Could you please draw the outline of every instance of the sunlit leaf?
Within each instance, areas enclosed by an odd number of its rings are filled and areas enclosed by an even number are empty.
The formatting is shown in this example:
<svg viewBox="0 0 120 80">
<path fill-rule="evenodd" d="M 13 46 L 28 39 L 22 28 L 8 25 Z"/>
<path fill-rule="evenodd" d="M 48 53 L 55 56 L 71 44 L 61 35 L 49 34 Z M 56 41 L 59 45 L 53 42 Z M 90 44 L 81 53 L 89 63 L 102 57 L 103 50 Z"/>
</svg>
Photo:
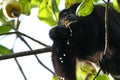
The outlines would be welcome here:
<svg viewBox="0 0 120 80">
<path fill-rule="evenodd" d="M 0 46 L 0 55 L 4 55 L 8 54 L 12 53 L 10 52 L 12 51 L 7 48 L 1 45 Z"/>
<path fill-rule="evenodd" d="M 76 70 L 77 68 L 76 72 L 77 76 L 77 80 L 93 80 L 97 73 L 96 69 L 95 68 L 91 63 L 87 62 L 81 62 L 77 63 L 77 65 Z M 95 80 L 110 80 L 108 76 L 105 74 L 101 74 L 103 73 L 99 74 Z"/>
<path fill-rule="evenodd" d="M 61 0 L 51 0 L 51 5 L 53 13 L 54 17 L 55 15 L 55 20 L 58 21 L 59 9 L 58 8 L 60 1 Z"/>
<path fill-rule="evenodd" d="M 31 7 L 38 7 L 42 0 L 31 0 Z"/>
<path fill-rule="evenodd" d="M 82 1 L 82 2 L 77 9 L 76 14 L 76 15 L 81 16 L 86 16 L 91 14 L 94 8 L 93 1 L 94 0 L 86 0 Z"/>
<path fill-rule="evenodd" d="M 6 20 L 8 19 L 4 16 L 2 8 L 0 10 L 0 20 L 2 23 L 2 19 Z"/>
<path fill-rule="evenodd" d="M 99 74 L 97 78 L 95 79 L 98 80 L 110 80 L 108 76 L 104 74 Z"/>
<path fill-rule="evenodd" d="M 53 15 L 51 5 L 51 0 L 44 0 L 40 3 L 39 8 L 38 18 L 42 21 L 43 21 L 51 26 L 53 26 L 57 24 L 57 23 L 53 17 Z"/>
<path fill-rule="evenodd" d="M 94 75 L 96 72 L 95 68 L 92 66 L 93 65 L 87 62 L 80 62 L 78 63 L 77 64 L 77 71 L 76 69 L 77 79 L 79 80 L 83 80 L 87 78 L 87 80 L 90 80 L 94 78 Z"/>
<path fill-rule="evenodd" d="M 68 8 L 75 3 L 81 2 L 85 0 L 65 0 L 65 8 Z M 100 1 L 98 0 L 92 0 L 90 1 L 96 2 Z"/>
<path fill-rule="evenodd" d="M 0 34 L 6 33 L 10 31 L 11 29 L 11 28 L 5 25 L 1 25 L 3 26 L 0 26 Z"/>
<path fill-rule="evenodd" d="M 65 8 L 68 8 L 75 3 L 83 1 L 81 0 L 65 0 Z"/>
<path fill-rule="evenodd" d="M 3 13 L 2 9 L 0 9 L 0 34 L 6 33 L 10 31 L 11 29 L 9 26 L 9 25 L 15 27 L 13 26 L 14 24 L 14 20 L 7 20 L 9 19 L 5 17 Z"/>
<path fill-rule="evenodd" d="M 57 77 L 54 75 L 53 74 L 52 80 L 57 80 Z"/>
<path fill-rule="evenodd" d="M 118 0 L 113 0 L 113 5 L 117 12 L 118 11 L 120 14 L 120 5 L 118 4 Z"/>
<path fill-rule="evenodd" d="M 23 11 L 22 9 L 23 12 L 21 13 L 28 15 L 30 15 L 31 5 L 31 0 L 19 0 L 20 4 L 21 2 L 22 7 Z"/>
<path fill-rule="evenodd" d="M 94 2 L 98 2 L 100 0 L 93 0 Z"/>
</svg>

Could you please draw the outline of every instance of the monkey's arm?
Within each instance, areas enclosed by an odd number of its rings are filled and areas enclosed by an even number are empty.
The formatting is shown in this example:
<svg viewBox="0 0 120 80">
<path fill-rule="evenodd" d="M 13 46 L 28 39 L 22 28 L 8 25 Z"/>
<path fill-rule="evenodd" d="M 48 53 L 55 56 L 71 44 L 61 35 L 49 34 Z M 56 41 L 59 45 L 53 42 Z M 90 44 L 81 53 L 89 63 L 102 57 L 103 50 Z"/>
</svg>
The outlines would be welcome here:
<svg viewBox="0 0 120 80">
<path fill-rule="evenodd" d="M 75 71 L 75 59 L 73 55 L 71 53 L 70 55 L 69 45 L 67 44 L 68 42 L 69 34 L 69 30 L 67 28 L 58 26 L 54 28 L 50 31 L 50 34 L 49 34 L 52 40 L 53 40 L 52 53 L 52 59 L 55 71 L 56 74 L 59 80 L 76 80 Z"/>
</svg>

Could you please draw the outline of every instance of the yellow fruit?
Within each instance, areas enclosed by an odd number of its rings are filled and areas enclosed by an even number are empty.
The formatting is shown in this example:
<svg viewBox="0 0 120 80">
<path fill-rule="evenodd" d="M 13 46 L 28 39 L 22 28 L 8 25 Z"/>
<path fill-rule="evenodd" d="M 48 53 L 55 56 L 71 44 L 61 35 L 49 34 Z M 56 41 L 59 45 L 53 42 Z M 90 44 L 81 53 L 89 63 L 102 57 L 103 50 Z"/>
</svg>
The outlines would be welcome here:
<svg viewBox="0 0 120 80">
<path fill-rule="evenodd" d="M 22 7 L 20 3 L 18 1 L 14 0 L 4 0 L 3 5 L 3 12 L 6 17 L 10 18 L 14 18 L 19 17 L 22 12 Z"/>
</svg>

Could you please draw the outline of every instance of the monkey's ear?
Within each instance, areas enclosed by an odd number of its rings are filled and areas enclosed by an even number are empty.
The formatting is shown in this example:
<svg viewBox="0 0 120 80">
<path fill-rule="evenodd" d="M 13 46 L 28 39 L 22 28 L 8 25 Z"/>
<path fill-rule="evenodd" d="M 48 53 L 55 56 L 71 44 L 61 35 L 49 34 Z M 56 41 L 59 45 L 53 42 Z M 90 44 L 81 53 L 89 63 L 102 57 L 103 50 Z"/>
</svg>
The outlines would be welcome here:
<svg viewBox="0 0 120 80">
<path fill-rule="evenodd" d="M 4 15 L 8 18 L 14 18 L 19 17 L 22 12 L 22 7 L 20 3 L 18 1 L 14 0 L 4 0 L 3 5 L 3 11 Z"/>
</svg>

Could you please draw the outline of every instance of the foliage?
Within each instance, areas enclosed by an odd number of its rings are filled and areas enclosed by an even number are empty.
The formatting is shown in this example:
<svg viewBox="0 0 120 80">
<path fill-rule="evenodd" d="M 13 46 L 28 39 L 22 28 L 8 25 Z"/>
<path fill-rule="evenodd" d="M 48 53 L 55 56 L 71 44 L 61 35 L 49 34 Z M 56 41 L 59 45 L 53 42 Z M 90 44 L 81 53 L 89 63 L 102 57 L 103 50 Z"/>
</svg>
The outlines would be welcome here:
<svg viewBox="0 0 120 80">
<path fill-rule="evenodd" d="M 77 80 L 93 80 L 94 78 L 97 74 L 97 72 L 95 68 L 91 63 L 87 62 L 79 62 L 77 65 L 77 73 L 76 71 L 77 76 Z M 108 76 L 104 74 L 99 74 L 96 79 L 97 80 L 110 80 Z"/>
<path fill-rule="evenodd" d="M 87 62 L 80 62 L 76 64 L 78 65 L 77 66 L 76 69 L 77 67 L 76 72 L 77 76 L 76 74 L 77 77 L 77 80 L 94 80 L 92 79 L 96 76 L 97 72 L 95 68 L 91 63 Z M 95 80 L 110 80 L 109 77 L 105 74 L 99 74 Z M 56 80 L 58 79 L 54 76 L 56 75 L 53 75 L 52 80 Z"/>
<path fill-rule="evenodd" d="M 57 77 L 54 75 L 53 74 L 52 80 L 57 80 Z"/>
<path fill-rule="evenodd" d="M 92 13 L 93 9 L 94 9 L 93 0 L 84 0 L 84 2 L 83 0 L 77 9 L 76 14 L 76 15 L 81 16 L 86 16 Z M 87 10 L 86 11 L 86 9 L 87 9 Z"/>
<path fill-rule="evenodd" d="M 59 12 L 60 12 L 59 5 L 60 7 L 61 2 L 64 2 L 63 0 L 19 0 L 19 1 L 22 6 L 22 14 L 25 15 L 29 16 L 31 13 L 31 9 L 34 8 L 38 8 L 38 15 L 36 15 L 40 20 L 44 22 L 50 26 L 54 26 L 57 25 Z M 94 3 L 99 3 L 97 2 L 101 0 L 65 0 L 65 1 L 64 5 L 65 3 L 65 8 L 68 8 L 73 4 L 77 2 L 81 2 L 81 3 L 77 9 L 76 11 L 76 15 L 79 16 L 86 16 L 91 14 L 94 8 Z M 3 15 L 2 8 L 0 8 L 0 35 L 10 32 L 12 30 L 14 30 L 15 23 L 13 23 L 17 20 L 15 19 L 8 19 Z M 77 67 L 77 76 L 78 80 L 80 80 L 85 79 L 88 74 L 91 74 L 89 78 L 89 80 L 92 80 L 97 73 L 93 66 L 88 64 L 84 64 L 86 65 L 82 65 L 81 67 Z M 0 45 L 0 55 L 10 54 L 11 52 L 11 50 L 10 50 L 3 45 Z M 116 11 L 120 12 L 120 7 L 118 3 L 118 0 L 113 0 L 112 6 Z M 109 79 L 106 75 L 102 74 L 101 74 L 95 79 L 98 80 L 109 80 Z M 53 80 L 57 80 L 57 79 L 54 75 L 52 79 Z"/>
<path fill-rule="evenodd" d="M 40 4 L 39 6 L 39 13 L 38 13 L 38 16 L 40 20 L 43 20 L 44 22 L 48 23 L 50 26 L 54 26 L 55 24 L 57 24 L 57 20 L 58 20 L 58 13 L 59 13 L 59 10 L 58 10 L 58 4 L 59 4 L 59 1 L 58 0 L 56 1 L 55 0 L 43 0 Z M 55 16 L 53 17 L 53 16 Z M 53 4 L 54 4 L 54 5 Z M 52 5 L 53 5 L 53 6 Z"/>
<path fill-rule="evenodd" d="M 7 48 L 1 45 L 0 46 L 0 55 L 10 54 L 11 52 L 12 51 Z"/>
<path fill-rule="evenodd" d="M 82 0 L 66 0 L 65 3 L 65 8 L 69 8 L 72 4 L 79 2 L 82 2 Z"/>
<path fill-rule="evenodd" d="M 19 0 L 20 4 L 21 3 L 23 11 L 23 14 L 30 15 L 31 4 L 31 0 Z"/>
<path fill-rule="evenodd" d="M 120 14 L 120 7 L 117 1 L 118 0 L 114 0 L 113 5 L 116 11 L 117 10 Z"/>
</svg>

